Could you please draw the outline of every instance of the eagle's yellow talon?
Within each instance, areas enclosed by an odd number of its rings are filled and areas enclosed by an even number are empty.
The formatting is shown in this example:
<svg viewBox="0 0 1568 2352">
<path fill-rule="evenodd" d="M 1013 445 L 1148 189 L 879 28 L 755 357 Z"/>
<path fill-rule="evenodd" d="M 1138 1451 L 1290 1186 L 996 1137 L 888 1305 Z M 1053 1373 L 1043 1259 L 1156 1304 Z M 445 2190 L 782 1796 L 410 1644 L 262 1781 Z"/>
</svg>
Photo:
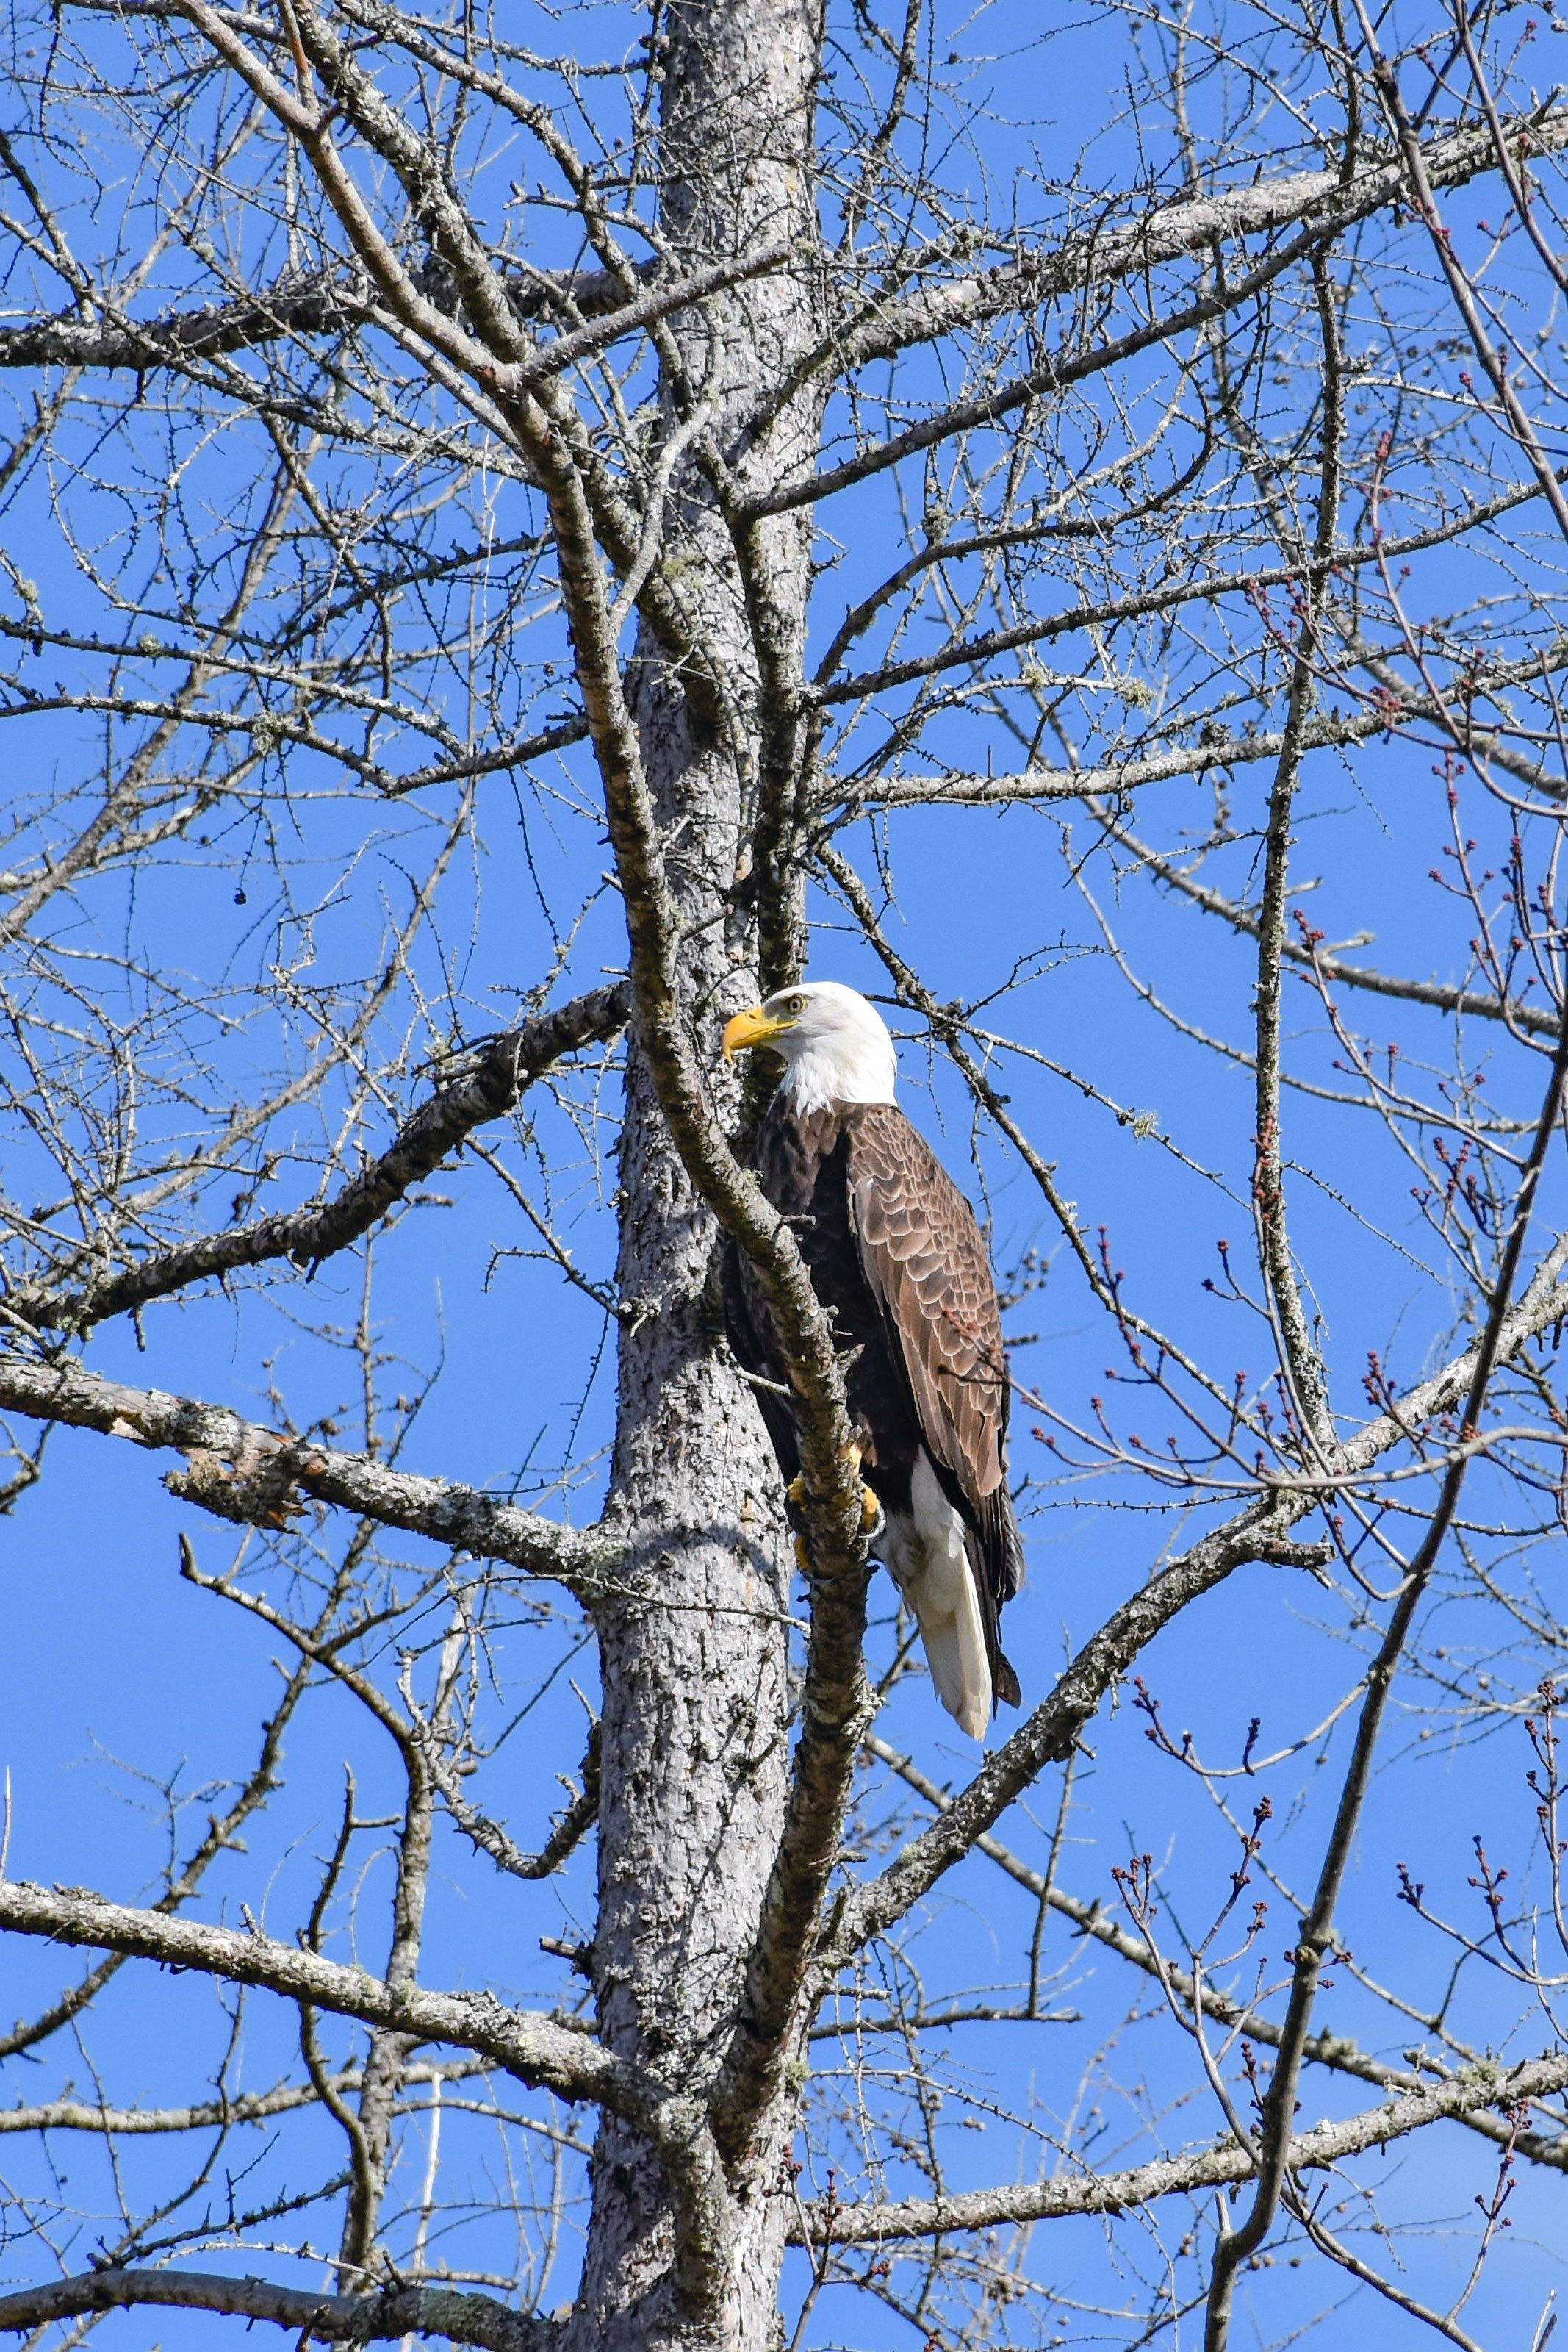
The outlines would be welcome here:
<svg viewBox="0 0 1568 2352">
<path fill-rule="evenodd" d="M 860 1484 L 860 1528 L 862 1535 L 871 1535 L 883 1524 L 883 1514 L 880 1497 L 862 1480 Z M 800 1473 L 786 1487 L 787 1501 L 798 1509 L 804 1504 L 806 1494 L 804 1475 Z M 852 1475 L 857 1475 L 863 1457 L 862 1446 L 852 1441 L 841 1456 Z M 793 1540 L 797 1560 L 803 1573 L 809 1572 L 808 1557 L 803 1538 L 798 1534 Z"/>
<path fill-rule="evenodd" d="M 806 1498 L 806 1484 L 803 1472 L 799 1474 L 789 1482 L 785 1490 L 788 1502 L 797 1507 L 802 1506 Z M 862 1459 L 862 1449 L 852 1440 L 839 1458 L 848 1465 L 852 1475 L 858 1474 Z"/>
</svg>

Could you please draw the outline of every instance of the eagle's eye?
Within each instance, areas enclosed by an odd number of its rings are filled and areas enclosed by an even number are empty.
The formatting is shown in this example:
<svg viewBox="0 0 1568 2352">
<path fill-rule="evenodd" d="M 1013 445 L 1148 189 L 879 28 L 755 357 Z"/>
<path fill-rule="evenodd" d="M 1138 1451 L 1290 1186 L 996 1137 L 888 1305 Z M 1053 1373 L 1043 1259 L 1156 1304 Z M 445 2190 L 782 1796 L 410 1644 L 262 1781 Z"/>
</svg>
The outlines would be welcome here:
<svg viewBox="0 0 1568 2352">
<path fill-rule="evenodd" d="M 783 1009 L 786 1015 L 791 1019 L 799 1017 L 806 1011 L 809 1000 L 805 994 L 800 993 L 789 997 L 785 1002 Z"/>
</svg>

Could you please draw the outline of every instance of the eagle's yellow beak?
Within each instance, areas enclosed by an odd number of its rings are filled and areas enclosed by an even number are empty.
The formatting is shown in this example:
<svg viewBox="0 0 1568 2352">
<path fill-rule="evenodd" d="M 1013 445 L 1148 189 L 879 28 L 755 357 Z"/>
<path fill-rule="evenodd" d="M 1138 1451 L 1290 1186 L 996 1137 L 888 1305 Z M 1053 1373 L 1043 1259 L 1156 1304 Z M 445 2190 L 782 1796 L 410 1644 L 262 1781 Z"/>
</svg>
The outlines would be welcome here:
<svg viewBox="0 0 1568 2352">
<path fill-rule="evenodd" d="M 722 1041 L 725 1058 L 729 1060 L 736 1053 L 768 1044 L 792 1025 L 789 1021 L 771 1017 L 760 1004 L 735 1015 L 726 1025 Z"/>
</svg>

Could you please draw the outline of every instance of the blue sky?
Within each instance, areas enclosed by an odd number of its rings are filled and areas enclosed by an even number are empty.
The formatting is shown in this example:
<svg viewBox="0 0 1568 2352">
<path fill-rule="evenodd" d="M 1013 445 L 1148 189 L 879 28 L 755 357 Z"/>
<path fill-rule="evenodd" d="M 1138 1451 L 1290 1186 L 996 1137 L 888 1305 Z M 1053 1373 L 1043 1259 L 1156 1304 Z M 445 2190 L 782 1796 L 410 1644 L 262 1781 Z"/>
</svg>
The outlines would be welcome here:
<svg viewBox="0 0 1568 2352">
<path fill-rule="evenodd" d="M 1092 1228 L 1103 1227 L 1128 1297 L 1222 1380 L 1266 1375 L 1269 1336 L 1255 1312 L 1207 1289 L 1222 1240 L 1249 1268 L 1253 1108 L 1249 1074 L 1154 1010 L 1129 974 L 1189 1026 L 1244 1047 L 1253 950 L 1227 929 L 1130 875 L 1119 879 L 1080 815 L 1069 843 L 1057 811 L 900 813 L 886 826 L 892 935 L 939 999 L 988 997 L 1026 963 L 1032 976 L 998 1008 L 994 1025 L 1050 1062 L 1001 1055 L 1012 1112 Z M 160 1787 L 180 1792 L 182 1846 L 198 1837 L 215 1787 L 246 1768 L 279 1686 L 276 1634 L 179 1576 L 178 1536 L 209 1575 L 229 1568 L 238 1532 L 175 1502 L 166 1463 L 61 1430 L 5 1528 L 0 1759 L 12 1787 L 11 1874 L 137 1898 L 155 1885 L 166 1841 Z M 350 991 L 382 956 L 455 803 L 368 803 L 307 755 L 276 762 L 265 814 L 238 797 L 138 883 L 96 882 L 54 919 L 61 969 L 114 1019 L 154 1000 L 127 954 L 192 1008 L 166 1093 L 148 1103 L 148 1132 L 180 1123 L 201 1055 L 211 1100 L 246 1098 L 308 1034 L 307 992 Z M 421 1470 L 525 1495 L 582 1521 L 592 1515 L 614 1404 L 600 1309 L 534 1251 L 533 1231 L 501 1187 L 470 1159 L 424 1190 L 434 1196 L 377 1239 L 371 1306 L 386 1397 L 411 1393 L 438 1370 L 402 1458 Z M 1480 1830 L 1517 1878 L 1530 1866 L 1534 1804 L 1514 1696 L 1556 1662 L 1506 1627 L 1512 1654 L 1484 1664 L 1499 1636 L 1472 1581 L 1435 1601 L 1427 1648 L 1453 1668 L 1402 1693 L 1344 1904 L 1356 1957 L 1420 2012 L 1443 1999 L 1450 1961 L 1441 1939 L 1398 1903 L 1396 1864 L 1407 1860 L 1454 1916 Z M 587 761 L 570 751 L 535 783 L 490 778 L 381 1036 L 410 1041 L 386 1092 L 364 1115 L 367 1149 L 420 1097 L 432 1041 L 506 1026 L 585 906 L 555 993 L 590 985 L 624 960 Z M 954 2186 L 1025 2174 L 1056 2162 L 1086 2080 L 1101 2107 L 1097 2164 L 1204 2139 L 1218 2127 L 1187 2045 L 1121 1963 L 1090 1955 L 1059 1917 L 1041 1942 L 1060 2021 L 963 2028 L 938 2129 Z M 1316 1864 L 1347 1718 L 1307 1738 L 1355 1685 L 1365 1648 L 1354 1588 L 1252 1566 L 1190 1610 L 1140 1668 L 1172 1728 L 1239 1764 L 1250 1723 L 1263 1749 L 1296 1751 L 1265 1779 L 1276 1810 L 1267 1854 L 1295 1886 Z M 1413 1197 L 1411 1169 L 1385 1126 L 1301 1091 L 1286 1095 L 1292 1235 L 1327 1330 L 1337 1403 L 1363 1410 L 1369 1351 L 1407 1382 L 1442 1359 L 1458 1304 Z M 1447 799 L 1428 746 L 1395 739 L 1308 759 L 1296 871 L 1331 939 L 1384 968 L 1453 979 L 1463 973 L 1469 915 L 1428 879 L 1444 846 Z M 342 1342 L 362 1311 L 358 1254 L 298 1279 L 195 1297 L 93 1336 L 97 1370 L 267 1414 L 275 1386 L 297 1423 L 341 1409 L 355 1443 L 358 1370 Z M 946 175 L 975 191 L 982 151 L 1002 216 L 1051 212 L 1035 181 L 1087 183 L 1082 122 L 1105 116 L 1091 155 L 1106 181 L 1126 170 L 1133 133 L 1116 110 L 1126 26 L 1110 16 L 1055 26 L 1038 50 L 1029 12 L 993 9 L 936 41 L 985 47 L 971 92 L 990 101 Z M 1050 1271 L 1014 1314 L 1019 1379 L 1082 1426 L 1112 1366 L 1126 1374 L 1037 1186 L 896 1013 L 904 1102 L 988 1213 L 1003 1269 L 1036 1251 Z M 1019 1406 L 1013 1468 L 1028 1483 L 1030 1579 L 1007 1642 L 1028 1696 L 1203 1517 L 1124 1479 L 1064 1483 Z M 1152 1746 L 1128 1689 L 1097 1719 L 1077 1775 L 1061 1877 L 1071 1891 L 1114 1903 L 1113 1864 L 1149 1851 L 1166 1871 L 1172 1936 L 1199 1933 L 1228 1889 L 1235 1845 L 1201 1784 Z M 285 1780 L 196 1909 L 248 1905 L 289 1935 L 308 1906 L 350 1763 L 361 1811 L 396 1801 L 393 1756 L 341 1693 L 313 1693 L 287 1731 Z M 231 2031 L 228 1998 L 141 1968 L 127 1969 L 86 2025 L 12 2063 L 0 2097 L 32 2103 L 69 2082 L 78 2096 L 148 2104 L 198 2095 Z M 593 1659 L 574 1611 L 496 1578 L 496 1729 L 543 1687 L 486 1769 L 486 1801 L 526 1844 L 577 1769 Z M 589 1857 L 544 1888 L 519 1890 L 443 1830 L 424 1974 L 431 1982 L 559 2000 L 570 1983 L 538 1939 L 574 1940 L 591 1927 Z M 1028 2270 L 1061 2291 L 1025 2305 L 1024 2342 L 1128 2340 L 1108 2313 L 1172 2262 L 1192 2218 L 1184 2205 L 1108 2233 L 1098 2221 L 1042 2225 Z M 111 2237 L 119 2189 L 87 2135 L 55 2133 L 46 2147 L 0 2140 L 0 2177 L 18 2200 L 0 2277 L 39 2276 L 50 2261 L 26 2218 L 51 2208 L 51 2243 L 76 2268 Z M 558 1230 L 591 1279 L 612 1267 L 614 1072 L 567 1080 L 577 1128 L 541 1089 L 525 1108 L 549 1162 Z M 442 2192 L 479 2215 L 450 2238 L 454 2259 L 498 2271 L 516 2259 L 510 2205 L 541 2195 L 547 2137 L 455 2116 L 444 2124 Z M 1456 2128 L 1406 2143 L 1361 2177 L 1377 2180 L 1385 2214 L 1421 2224 L 1409 2247 L 1424 2293 L 1461 2260 L 1454 2222 L 1496 2176 L 1493 2151 Z M 917 1944 L 935 1992 L 1017 1982 L 1032 1907 L 982 1856 L 943 1887 Z M 1525 2168 L 1467 2324 L 1485 2342 L 1526 2343 L 1558 2271 L 1555 2175 Z M 120 484 L 155 483 L 163 460 L 157 415 L 110 431 L 84 417 L 61 441 L 78 477 L 56 489 L 111 576 L 148 559 L 120 535 Z M 107 631 L 107 601 L 61 537 L 40 468 L 13 489 L 5 541 L 55 627 Z M 324 2122 L 248 2129 L 222 2155 L 193 2210 L 245 2210 L 292 2182 L 329 2180 L 340 2145 Z M 1437 553 L 1407 593 L 1420 613 L 1479 612 L 1512 567 L 1551 619 L 1555 550 L 1512 525 L 1460 555 Z M 831 520 L 843 554 L 819 591 L 814 643 L 891 566 L 892 491 L 868 491 Z M 1296 2246 L 1246 2280 L 1259 2344 L 1310 2323 L 1331 2342 L 1342 2282 Z M 20 804 L 103 755 L 97 720 L 11 719 L 12 788 Z M 204 530 L 253 508 L 257 436 L 238 425 L 192 458 L 181 494 Z M 975 1759 L 922 1680 L 894 1692 L 879 1730 L 956 1786 Z M 1518 2053 L 1552 2043 L 1519 1989 L 1466 1969 L 1455 2000 L 1458 2031 Z M 1447 332 L 1413 233 L 1368 275 L 1424 347 Z M 390 1864 L 371 1832 L 332 1949 L 383 1951 Z M 904 2319 L 831 2286 L 802 2340 L 916 2345 Z M 256 2088 L 295 2063 L 291 2026 L 255 1996 L 240 2018 L 234 2079 Z M 1252 887 L 1268 763 L 1236 767 L 1238 837 L 1205 873 L 1239 895 Z M 1341 1056 L 1319 1003 L 1293 984 L 1287 1015 L 1291 1075 L 1339 1087 Z M 1323 2016 L 1395 2060 L 1423 2033 L 1350 1981 L 1338 1984 Z M 1208 824 L 1213 793 L 1186 780 L 1143 792 L 1142 837 L 1173 848 Z M 8 1946 L 0 2017 L 29 2015 L 76 1978 L 47 1947 Z M 815 900 L 813 971 L 886 994 L 885 979 L 831 903 Z M 995 709 L 980 702 L 943 715 L 936 749 L 956 764 L 1019 760 Z M 1380 1045 L 1440 1064 L 1448 1051 L 1434 1016 L 1363 999 L 1354 1023 Z M 1492 1031 L 1466 1043 L 1514 1116 L 1533 1114 L 1535 1059 Z M 246 2238 L 258 2264 L 335 2242 L 330 2208 L 260 2224 Z M 1256 624 L 1241 596 L 1168 658 L 1195 696 L 1227 634 Z M 207 2342 L 212 2320 L 150 2313 L 108 2322 L 128 2347 Z M 1507 456 L 1471 423 L 1453 431 L 1462 495 L 1502 481 Z M 128 2141 L 124 2195 L 139 2210 L 174 2179 L 167 2147 Z M 1038 1865 L 1060 1798 L 1048 1774 L 1005 1834 Z M 399 661 L 456 707 L 456 670 L 420 654 L 427 616 L 414 614 Z M 547 2283 L 547 2309 L 570 2294 L 579 2170 Z M 501 1146 L 537 1206 L 548 1200 L 534 1136 Z M 288 1558 L 254 1539 L 250 1591 L 289 1590 Z M 1303 2093 L 1306 2120 L 1365 2103 L 1320 2073 Z M 14 1119 L 7 1191 L 31 1207 L 36 1157 Z M 326 468 L 345 508 L 357 494 L 392 509 L 400 485 Z M 520 493 L 503 482 L 474 493 L 502 534 L 519 527 Z M 277 1129 L 308 1159 L 341 1096 Z M 1127 1404 L 1117 1425 L 1161 1444 L 1170 1416 L 1156 1399 Z M 1349 2322 L 1392 2347 L 1419 2332 L 1386 2305 Z M 394 1686 L 398 1650 L 439 1638 L 434 1607 L 375 1656 Z M 1277 1892 L 1263 1940 L 1273 1975 L 1291 1937 L 1291 1906 Z M 423 2126 L 412 2126 L 393 2198 L 417 2201 Z M 272 996 L 247 1029 L 226 1025 L 238 992 L 269 974 Z M 1123 383 L 1130 415 L 1156 404 L 1162 362 Z M 1402 417 L 1409 394 L 1370 379 L 1365 445 L 1383 405 Z M 892 1591 L 879 1580 L 873 1659 L 890 1655 Z M 387 1546 L 406 1580 L 438 1557 L 412 1540 Z M 269 1201 L 299 1196 L 303 1167 L 284 1161 Z M 1559 1545 L 1535 1563 L 1558 1615 Z M 1252 19 L 1228 21 L 1239 55 L 1262 50 Z M 1089 422 L 1070 415 L 1058 455 L 1088 444 Z M 872 826 L 842 837 L 869 877 Z M 1507 825 L 1479 795 L 1494 863 Z M 568 2119 L 543 2099 L 518 2103 L 550 2130 Z M 1119 969 L 1083 889 L 1115 928 Z M 1085 635 L 1051 658 L 1092 663 Z"/>
</svg>

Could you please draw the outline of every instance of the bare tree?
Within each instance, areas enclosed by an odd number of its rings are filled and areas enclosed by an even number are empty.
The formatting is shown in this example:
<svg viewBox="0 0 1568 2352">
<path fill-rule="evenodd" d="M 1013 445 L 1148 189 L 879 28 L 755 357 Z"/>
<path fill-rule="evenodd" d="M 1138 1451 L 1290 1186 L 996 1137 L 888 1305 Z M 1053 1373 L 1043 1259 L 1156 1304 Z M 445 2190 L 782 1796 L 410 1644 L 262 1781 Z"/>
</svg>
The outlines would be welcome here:
<svg viewBox="0 0 1568 2352">
<path fill-rule="evenodd" d="M 423 14 L 380 0 L 68 0 L 14 12 L 5 123 L 4 715 L 13 751 L 0 908 L 6 1151 L 1 1386 L 16 1559 L 144 1448 L 134 1523 L 276 1679 L 260 1732 L 198 1790 L 133 1758 L 162 1853 L 130 1841 L 115 1885 L 46 1886 L 68 1827 L 6 1796 L 0 1912 L 27 2007 L 9 2033 L 0 2330 L 69 2343 L 132 2305 L 273 2322 L 305 2342 L 438 2336 L 501 2351 L 834 2342 L 1228 2344 L 1244 2290 L 1261 2341 L 1365 2294 L 1390 2328 L 1543 2347 L 1551 2285 L 1503 2233 L 1568 2168 L 1562 1733 L 1568 1417 L 1554 1356 L 1568 1303 L 1563 652 L 1566 107 L 1541 95 L 1547 30 L 1506 10 L 1430 7 L 1402 41 L 1364 10 L 1114 2 L 1073 21 L 755 0 Z M 981 1761 L 958 1754 L 865 1542 L 834 1329 L 745 1162 L 767 1081 L 720 1065 L 723 1021 L 813 961 L 880 994 L 986 1209 L 1015 1322 L 1013 1475 L 1036 1566 L 1008 1627 L 1026 1699 Z M 802 1440 L 801 1573 L 752 1388 L 725 1343 L 717 1270 L 727 1240 L 770 1302 Z"/>
</svg>

